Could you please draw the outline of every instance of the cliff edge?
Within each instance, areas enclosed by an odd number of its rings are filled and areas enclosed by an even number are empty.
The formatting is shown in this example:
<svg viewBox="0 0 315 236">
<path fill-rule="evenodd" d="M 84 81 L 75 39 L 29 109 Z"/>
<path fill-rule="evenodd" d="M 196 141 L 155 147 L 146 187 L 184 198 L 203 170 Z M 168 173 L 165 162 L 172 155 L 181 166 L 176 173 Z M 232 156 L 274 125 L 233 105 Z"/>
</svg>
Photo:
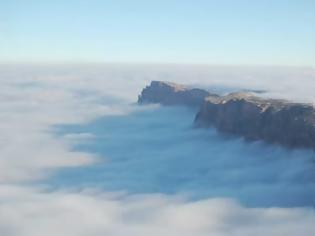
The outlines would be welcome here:
<svg viewBox="0 0 315 236">
<path fill-rule="evenodd" d="M 267 99 L 255 96 L 248 92 L 232 93 L 225 96 L 220 96 L 201 89 L 193 89 L 177 84 L 159 81 L 153 81 L 150 86 L 147 86 L 142 92 L 138 100 L 139 104 L 146 103 L 159 103 L 165 105 L 182 105 L 200 107 L 195 119 L 195 124 L 199 127 L 214 127 L 223 132 L 241 136 L 249 140 L 261 140 L 270 143 L 274 143 L 293 148 L 315 148 L 315 110 L 312 104 L 296 103 L 285 100 L 273 99 Z"/>
<path fill-rule="evenodd" d="M 153 103 L 159 103 L 163 105 L 182 105 L 194 107 L 199 107 L 204 101 L 206 97 L 211 96 L 211 94 L 205 90 L 194 88 L 189 88 L 182 85 L 177 84 L 169 82 L 159 81 L 152 81 L 150 85 L 144 88 L 138 98 L 138 104 Z M 218 95 L 213 95 L 216 96 Z"/>
</svg>

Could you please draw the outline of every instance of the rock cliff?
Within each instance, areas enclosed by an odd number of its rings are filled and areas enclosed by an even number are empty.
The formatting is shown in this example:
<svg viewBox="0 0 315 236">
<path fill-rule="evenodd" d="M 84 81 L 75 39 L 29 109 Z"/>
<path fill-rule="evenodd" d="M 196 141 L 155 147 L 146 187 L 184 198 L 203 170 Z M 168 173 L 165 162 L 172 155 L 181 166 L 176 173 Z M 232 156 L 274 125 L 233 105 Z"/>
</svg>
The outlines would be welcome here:
<svg viewBox="0 0 315 236">
<path fill-rule="evenodd" d="M 266 99 L 255 96 L 251 93 L 247 92 L 233 93 L 223 96 L 216 95 L 200 89 L 190 89 L 183 86 L 167 82 L 153 81 L 150 86 L 145 88 L 139 98 L 138 103 L 160 103 L 164 105 L 177 105 L 200 106 L 199 110 L 195 118 L 195 124 L 199 127 L 208 127 L 212 126 L 223 132 L 238 135 L 250 140 L 262 140 L 271 143 L 275 143 L 294 148 L 315 148 L 315 108 L 310 104 L 296 103 L 284 100 L 272 99 Z"/>
<path fill-rule="evenodd" d="M 149 103 L 159 103 L 163 105 L 182 105 L 189 106 L 198 107 L 204 102 L 205 98 L 211 95 L 210 93 L 204 90 L 195 88 L 190 89 L 182 85 L 177 84 L 168 82 L 156 81 L 152 81 L 150 85 L 143 89 L 141 94 L 138 98 L 138 103 L 142 104 Z M 218 95 L 213 95 L 216 96 Z"/>
</svg>

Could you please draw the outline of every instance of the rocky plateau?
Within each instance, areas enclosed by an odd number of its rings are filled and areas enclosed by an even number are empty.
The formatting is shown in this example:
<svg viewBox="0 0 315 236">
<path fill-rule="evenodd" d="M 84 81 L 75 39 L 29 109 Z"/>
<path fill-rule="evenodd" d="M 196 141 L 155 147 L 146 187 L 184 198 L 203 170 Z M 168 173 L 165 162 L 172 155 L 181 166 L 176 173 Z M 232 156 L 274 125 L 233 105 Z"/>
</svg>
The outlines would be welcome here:
<svg viewBox="0 0 315 236">
<path fill-rule="evenodd" d="M 221 96 L 202 89 L 188 87 L 174 83 L 159 81 L 152 81 L 150 85 L 143 89 L 138 98 L 138 104 L 157 103 L 164 105 L 175 105 L 193 107 L 198 109 L 194 122 L 197 127 L 214 127 L 219 131 L 225 133 L 243 137 L 247 140 L 260 140 L 269 143 L 278 144 L 292 148 L 308 148 L 315 149 L 315 110 L 313 104 L 299 103 L 286 100 L 270 99 L 259 97 L 250 92 L 236 92 Z"/>
</svg>

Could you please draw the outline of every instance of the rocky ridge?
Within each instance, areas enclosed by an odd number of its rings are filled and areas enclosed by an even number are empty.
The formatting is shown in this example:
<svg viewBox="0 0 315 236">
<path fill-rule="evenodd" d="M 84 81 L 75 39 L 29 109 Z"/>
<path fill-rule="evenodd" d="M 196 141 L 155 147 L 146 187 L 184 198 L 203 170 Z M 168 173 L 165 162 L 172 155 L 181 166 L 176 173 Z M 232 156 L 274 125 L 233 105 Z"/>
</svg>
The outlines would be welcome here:
<svg viewBox="0 0 315 236">
<path fill-rule="evenodd" d="M 151 103 L 159 103 L 163 105 L 181 105 L 199 108 L 194 121 L 196 126 L 201 127 L 213 127 L 222 132 L 241 136 L 248 140 L 261 140 L 270 143 L 274 143 L 293 148 L 315 148 L 315 110 L 312 104 L 298 103 L 285 100 L 261 98 L 249 92 L 243 92 L 233 93 L 223 96 L 217 95 L 201 89 L 186 87 L 178 84 L 160 81 L 152 81 L 150 85 L 144 88 L 138 99 L 138 104 Z"/>
<path fill-rule="evenodd" d="M 206 97 L 213 96 L 219 96 L 217 95 L 213 95 L 206 91 L 201 89 L 193 88 L 188 88 L 182 85 L 177 84 L 169 82 L 157 81 L 152 81 L 151 84 L 143 89 L 141 94 L 138 98 L 138 104 L 153 103 L 159 103 L 163 105 L 183 105 L 193 107 L 198 107 L 202 104 Z"/>
</svg>

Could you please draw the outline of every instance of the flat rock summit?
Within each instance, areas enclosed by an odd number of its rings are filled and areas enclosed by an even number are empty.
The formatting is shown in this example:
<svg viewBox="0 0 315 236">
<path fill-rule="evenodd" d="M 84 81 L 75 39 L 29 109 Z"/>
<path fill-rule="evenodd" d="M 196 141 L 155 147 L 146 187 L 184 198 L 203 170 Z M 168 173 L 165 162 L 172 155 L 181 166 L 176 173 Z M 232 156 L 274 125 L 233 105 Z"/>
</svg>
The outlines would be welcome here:
<svg viewBox="0 0 315 236">
<path fill-rule="evenodd" d="M 315 110 L 312 104 L 298 103 L 285 100 L 261 98 L 249 92 L 237 92 L 222 96 L 197 88 L 191 88 L 181 85 L 173 83 L 161 81 L 152 81 L 150 85 L 144 88 L 139 96 L 138 101 L 139 104 L 153 103 L 159 103 L 163 105 L 181 105 L 192 107 L 199 109 L 195 117 L 195 125 L 199 127 L 214 127 L 218 130 L 225 133 L 241 136 L 248 140 L 261 140 L 270 143 L 278 144 L 292 148 L 310 148 L 315 149 Z"/>
</svg>

